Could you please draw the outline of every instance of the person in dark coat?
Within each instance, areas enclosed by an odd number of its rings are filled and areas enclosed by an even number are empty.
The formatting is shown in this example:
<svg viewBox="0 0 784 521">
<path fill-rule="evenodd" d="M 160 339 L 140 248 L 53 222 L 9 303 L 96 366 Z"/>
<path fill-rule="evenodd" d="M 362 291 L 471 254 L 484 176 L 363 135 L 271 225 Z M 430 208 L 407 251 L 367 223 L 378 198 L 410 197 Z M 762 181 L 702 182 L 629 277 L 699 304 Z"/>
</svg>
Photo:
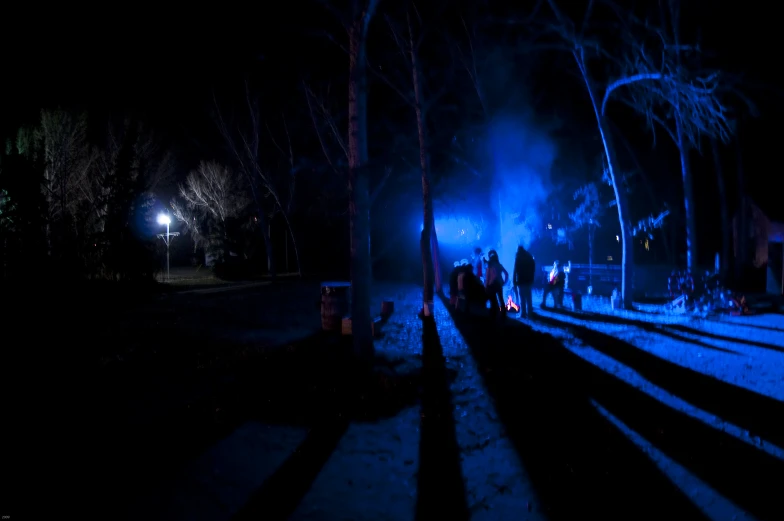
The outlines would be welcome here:
<svg viewBox="0 0 784 521">
<path fill-rule="evenodd" d="M 532 292 L 532 287 L 535 277 L 535 258 L 522 245 L 517 248 L 513 272 L 513 282 L 514 288 L 520 307 L 520 315 L 524 318 L 528 318 L 533 315 Z"/>
<path fill-rule="evenodd" d="M 506 317 L 507 309 L 503 294 L 503 288 L 508 281 L 509 275 L 507 271 L 500 262 L 498 255 L 493 249 L 488 254 L 488 261 L 485 273 L 485 286 L 488 297 L 490 301 L 490 314 L 493 316 L 497 315 L 498 311 L 501 311 L 502 315 Z"/>
<path fill-rule="evenodd" d="M 453 309 L 457 307 L 458 299 L 458 276 L 461 271 L 462 267 L 460 261 L 454 262 L 454 267 L 450 274 L 449 280 L 450 292 L 450 305 Z"/>
<path fill-rule="evenodd" d="M 475 277 L 481 282 L 484 283 L 484 274 L 483 272 L 484 262 L 482 254 L 482 248 L 476 247 L 472 255 L 472 261 L 471 263 Z"/>
</svg>

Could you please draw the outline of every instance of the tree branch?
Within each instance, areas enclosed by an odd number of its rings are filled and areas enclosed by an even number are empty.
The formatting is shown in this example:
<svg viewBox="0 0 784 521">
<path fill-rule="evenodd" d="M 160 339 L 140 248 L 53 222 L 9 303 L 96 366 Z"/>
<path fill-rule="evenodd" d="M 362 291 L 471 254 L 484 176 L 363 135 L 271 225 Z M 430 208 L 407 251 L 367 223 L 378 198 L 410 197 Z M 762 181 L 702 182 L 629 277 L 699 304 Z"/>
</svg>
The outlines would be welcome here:
<svg viewBox="0 0 784 521">
<path fill-rule="evenodd" d="M 623 86 L 642 81 L 662 80 L 664 76 L 660 73 L 639 73 L 613 81 L 607 86 L 601 105 L 601 113 L 603 117 L 605 114 L 606 105 L 612 93 L 617 89 Z"/>
</svg>

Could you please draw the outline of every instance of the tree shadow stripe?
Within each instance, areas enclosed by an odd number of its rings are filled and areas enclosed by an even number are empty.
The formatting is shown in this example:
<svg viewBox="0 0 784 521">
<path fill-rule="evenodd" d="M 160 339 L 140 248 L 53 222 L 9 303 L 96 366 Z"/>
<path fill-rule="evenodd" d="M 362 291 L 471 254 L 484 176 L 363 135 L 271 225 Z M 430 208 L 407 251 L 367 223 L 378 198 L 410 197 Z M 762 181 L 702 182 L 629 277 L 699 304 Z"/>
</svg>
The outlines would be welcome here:
<svg viewBox="0 0 784 521">
<path fill-rule="evenodd" d="M 532 507 L 551 521 L 568 521 L 594 516 L 607 520 L 658 520 L 679 515 L 688 519 L 706 519 L 687 497 L 626 437 L 591 405 L 589 391 L 597 384 L 613 385 L 620 399 L 627 399 L 626 384 L 602 372 L 567 349 L 554 337 L 533 330 L 515 320 L 503 324 L 477 316 L 467 317 L 453 313 L 455 324 L 468 345 L 508 436 L 519 456 L 537 497 Z M 529 513 L 523 511 L 518 514 L 523 518 Z"/>
<path fill-rule="evenodd" d="M 456 433 L 453 402 L 443 350 L 435 321 L 425 320 L 423 324 L 423 391 L 421 409 L 418 485 L 418 493 L 416 507 L 416 519 L 422 521 L 441 518 L 458 521 L 468 520 L 470 515 L 467 503 L 465 484 L 462 472 L 459 446 Z"/>
<path fill-rule="evenodd" d="M 534 319 L 548 325 L 570 330 L 576 337 L 588 344 L 594 349 L 620 362 L 634 370 L 651 382 L 699 408 L 723 418 L 734 424 L 749 430 L 752 435 L 756 435 L 768 440 L 781 448 L 784 444 L 784 425 L 781 420 L 784 416 L 784 403 L 775 399 L 726 382 L 716 378 L 682 366 L 650 353 L 627 342 L 588 327 L 566 322 L 553 318 L 537 315 Z"/>
<path fill-rule="evenodd" d="M 324 465 L 336 448 L 349 426 L 349 421 L 344 416 L 334 416 L 322 422 L 310 430 L 302 443 L 292 454 L 260 488 L 256 490 L 243 508 L 232 517 L 233 521 L 240 521 L 264 519 L 274 521 L 285 521 L 292 515 L 311 487 Z"/>
</svg>

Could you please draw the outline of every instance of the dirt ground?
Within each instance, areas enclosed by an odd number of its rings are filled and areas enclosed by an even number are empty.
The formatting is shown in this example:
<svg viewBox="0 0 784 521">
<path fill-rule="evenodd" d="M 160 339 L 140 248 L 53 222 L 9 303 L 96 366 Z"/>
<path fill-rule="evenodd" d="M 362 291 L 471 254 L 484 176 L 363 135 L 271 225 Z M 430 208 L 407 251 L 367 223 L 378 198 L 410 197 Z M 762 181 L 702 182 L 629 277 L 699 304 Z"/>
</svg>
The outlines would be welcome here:
<svg viewBox="0 0 784 521">
<path fill-rule="evenodd" d="M 4 374 L 6 410 L 11 412 L 14 479 L 7 490 L 18 491 L 15 513 L 29 512 L 57 504 L 90 518 L 164 520 L 292 519 L 296 520 L 519 519 L 781 519 L 775 476 L 784 475 L 784 430 L 778 420 L 784 412 L 784 320 L 778 316 L 730 322 L 638 312 L 614 312 L 597 298 L 580 313 L 545 308 L 530 320 L 453 316 L 439 299 L 433 324 L 417 320 L 421 288 L 377 283 L 372 307 L 379 310 L 381 300 L 394 300 L 395 310 L 376 342 L 377 358 L 371 366 L 358 362 L 344 338 L 320 334 L 319 282 L 289 280 L 284 283 L 202 288 L 130 300 L 86 298 L 91 314 L 61 312 L 62 320 L 45 322 L 12 349 L 25 351 L 25 371 Z M 44 317 L 64 307 L 61 301 L 19 304 L 19 316 L 35 312 Z"/>
</svg>

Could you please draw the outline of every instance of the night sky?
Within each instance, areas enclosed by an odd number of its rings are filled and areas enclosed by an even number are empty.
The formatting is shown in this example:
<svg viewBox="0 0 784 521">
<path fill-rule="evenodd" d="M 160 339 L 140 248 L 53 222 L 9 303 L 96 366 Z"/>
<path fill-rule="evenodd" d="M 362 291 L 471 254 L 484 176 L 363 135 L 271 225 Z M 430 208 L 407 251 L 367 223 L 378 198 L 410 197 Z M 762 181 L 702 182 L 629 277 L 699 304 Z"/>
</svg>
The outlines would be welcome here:
<svg viewBox="0 0 784 521">
<path fill-rule="evenodd" d="M 343 37 L 332 16 L 314 1 L 290 3 L 268 14 L 247 9 L 198 11 L 177 16 L 128 9 L 128 14 L 94 16 L 71 14 L 33 22 L 21 15 L 3 35 L 4 89 L 2 100 L 2 133 L 6 135 L 26 120 L 32 120 L 41 106 L 63 105 L 84 107 L 95 118 L 130 109 L 167 135 L 185 164 L 192 164 L 219 141 L 210 115 L 213 91 L 224 101 L 241 94 L 243 80 L 250 77 L 268 102 L 262 109 L 271 112 L 302 104 L 299 81 L 310 76 L 344 78 L 348 64 L 344 54 L 321 34 L 324 29 Z M 783 95 L 777 69 L 769 67 L 769 56 L 776 56 L 781 45 L 775 37 L 774 17 L 760 12 L 746 13 L 703 2 L 706 7 L 699 14 L 699 26 L 707 47 L 714 49 L 732 71 L 744 73 L 748 93 L 760 107 L 761 117 L 746 124 L 741 138 L 750 191 L 767 209 L 775 210 L 775 195 L 768 188 L 771 176 L 777 176 L 779 137 L 776 123 L 780 120 Z M 651 142 L 642 131 L 633 144 L 646 154 Z M 589 119 L 573 122 L 591 132 L 593 122 Z M 734 154 L 726 150 L 728 168 L 735 168 Z M 653 173 L 654 183 L 661 183 L 665 174 Z M 379 21 L 378 31 L 385 30 Z"/>
</svg>

